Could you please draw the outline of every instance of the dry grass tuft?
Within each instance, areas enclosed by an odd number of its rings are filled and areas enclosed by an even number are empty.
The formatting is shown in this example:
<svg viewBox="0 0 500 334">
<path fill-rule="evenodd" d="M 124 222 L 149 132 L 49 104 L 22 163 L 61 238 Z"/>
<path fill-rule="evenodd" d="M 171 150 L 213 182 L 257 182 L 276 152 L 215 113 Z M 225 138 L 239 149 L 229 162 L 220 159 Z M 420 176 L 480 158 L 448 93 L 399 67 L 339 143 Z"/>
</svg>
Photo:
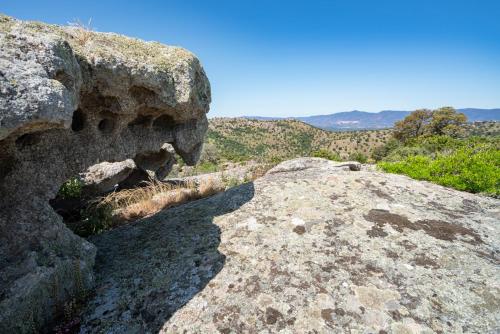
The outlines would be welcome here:
<svg viewBox="0 0 500 334">
<path fill-rule="evenodd" d="M 220 181 L 213 178 L 201 179 L 199 186 L 194 182 L 189 182 L 181 186 L 175 186 L 161 182 L 153 181 L 144 187 L 124 190 L 112 193 L 101 199 L 98 205 L 107 205 L 112 208 L 114 216 L 120 220 L 133 220 L 149 216 L 158 212 L 163 209 L 184 203 L 188 201 L 210 196 L 225 190 L 224 186 Z"/>
<path fill-rule="evenodd" d="M 88 24 L 83 23 L 78 19 L 77 19 L 72 22 L 68 22 L 68 25 L 74 28 L 74 32 L 73 36 L 78 44 L 81 46 L 85 46 L 90 40 L 94 31 L 94 30 L 91 24 L 92 22 L 92 18 L 90 18 L 87 23 Z"/>
<path fill-rule="evenodd" d="M 225 191 L 225 187 L 221 180 L 212 177 L 208 177 L 210 178 L 202 179 L 201 181 L 198 188 L 198 194 L 200 198 L 210 196 L 219 192 Z"/>
</svg>

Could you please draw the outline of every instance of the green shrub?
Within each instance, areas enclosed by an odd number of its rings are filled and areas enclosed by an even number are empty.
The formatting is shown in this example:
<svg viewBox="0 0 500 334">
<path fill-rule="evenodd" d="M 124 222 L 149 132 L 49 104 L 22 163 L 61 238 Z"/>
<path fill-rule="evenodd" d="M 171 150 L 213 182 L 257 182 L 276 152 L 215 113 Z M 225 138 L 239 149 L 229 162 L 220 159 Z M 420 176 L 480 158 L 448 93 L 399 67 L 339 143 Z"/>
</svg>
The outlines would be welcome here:
<svg viewBox="0 0 500 334">
<path fill-rule="evenodd" d="M 81 212 L 81 221 L 74 225 L 69 225 L 72 230 L 78 235 L 84 237 L 89 237 L 87 236 L 98 234 L 113 227 L 112 211 L 112 207 L 109 205 L 92 205 L 87 208 Z"/>
<path fill-rule="evenodd" d="M 386 157 L 389 153 L 398 147 L 402 146 L 402 145 L 398 140 L 394 139 L 390 139 L 387 143 L 381 146 L 376 147 L 373 151 L 372 154 L 372 158 L 376 161 L 380 161 Z"/>
<path fill-rule="evenodd" d="M 341 161 L 341 159 L 340 155 L 336 152 L 331 151 L 323 149 L 319 149 L 321 150 L 313 151 L 311 154 L 312 157 L 324 158 L 330 160 L 337 161 Z"/>
<path fill-rule="evenodd" d="M 349 155 L 349 160 L 356 161 L 362 163 L 366 163 L 368 158 L 367 157 L 367 156 L 360 152 L 354 152 Z"/>
<path fill-rule="evenodd" d="M 422 156 L 428 156 L 430 153 L 421 146 L 400 146 L 387 153 L 387 155 L 382 159 L 387 162 L 395 162 L 407 159 L 408 158 L 421 155 Z"/>
<path fill-rule="evenodd" d="M 76 177 L 75 177 L 68 180 L 63 184 L 59 190 L 58 195 L 60 197 L 64 199 L 77 198 L 81 196 L 83 184 L 83 181 Z"/>
<path fill-rule="evenodd" d="M 491 143 L 474 143 L 475 139 L 470 143 L 465 142 L 463 146 L 450 153 L 438 153 L 435 158 L 420 155 L 414 156 L 410 156 L 401 161 L 395 162 L 380 162 L 378 165 L 383 171 L 400 174 L 404 174 L 416 179 L 432 181 L 441 185 L 457 189 L 474 193 L 484 193 L 488 195 L 497 197 L 500 196 L 500 151 L 497 146 Z"/>
</svg>

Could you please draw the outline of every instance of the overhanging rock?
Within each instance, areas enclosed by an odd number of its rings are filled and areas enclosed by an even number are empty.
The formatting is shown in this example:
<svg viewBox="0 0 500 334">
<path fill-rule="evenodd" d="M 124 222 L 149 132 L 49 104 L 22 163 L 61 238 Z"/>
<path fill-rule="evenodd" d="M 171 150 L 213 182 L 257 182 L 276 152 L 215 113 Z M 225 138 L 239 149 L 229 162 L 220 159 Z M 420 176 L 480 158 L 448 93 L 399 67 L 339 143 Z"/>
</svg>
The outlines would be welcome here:
<svg viewBox="0 0 500 334">
<path fill-rule="evenodd" d="M 93 245 L 73 234 L 49 205 L 48 200 L 53 198 L 64 181 L 92 165 L 105 161 L 114 162 L 136 157 L 143 153 L 158 152 L 164 143 L 170 143 L 178 154 L 189 164 L 195 163 L 199 156 L 207 126 L 206 114 L 209 110 L 210 96 L 209 82 L 197 58 L 185 49 L 129 38 L 115 34 L 90 32 L 79 28 L 54 26 L 36 22 L 24 22 L 0 15 L 0 333 L 42 326 L 49 322 L 60 305 L 93 284 L 92 270 L 96 250 Z"/>
</svg>

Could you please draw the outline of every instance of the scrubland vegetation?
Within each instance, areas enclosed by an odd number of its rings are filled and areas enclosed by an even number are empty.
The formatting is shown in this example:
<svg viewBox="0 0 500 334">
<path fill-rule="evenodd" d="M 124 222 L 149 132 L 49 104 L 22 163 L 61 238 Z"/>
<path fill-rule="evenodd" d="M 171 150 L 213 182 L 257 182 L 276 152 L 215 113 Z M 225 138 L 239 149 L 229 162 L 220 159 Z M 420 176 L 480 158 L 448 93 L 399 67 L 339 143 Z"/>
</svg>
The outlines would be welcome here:
<svg viewBox="0 0 500 334">
<path fill-rule="evenodd" d="M 445 186 L 474 193 L 482 193 L 489 196 L 500 197 L 500 137 L 495 129 L 497 125 L 485 123 L 482 131 L 476 126 L 465 125 L 465 116 L 457 113 L 451 108 L 442 108 L 434 111 L 426 110 L 418 110 L 411 114 L 404 120 L 397 123 L 394 130 L 394 138 L 384 145 L 375 150 L 373 156 L 381 170 L 388 172 L 407 175 L 418 180 L 426 180 Z"/>
<path fill-rule="evenodd" d="M 331 132 L 317 128 L 296 120 L 265 121 L 240 118 L 218 118 L 210 120 L 206 145 L 220 161 L 226 161 L 241 162 L 249 160 L 255 160 L 263 162 L 277 162 L 303 156 L 316 156 L 328 158 L 334 160 L 346 160 L 350 157 L 359 156 L 369 157 L 375 148 L 384 145 L 391 136 L 391 130 L 374 130 Z"/>
</svg>

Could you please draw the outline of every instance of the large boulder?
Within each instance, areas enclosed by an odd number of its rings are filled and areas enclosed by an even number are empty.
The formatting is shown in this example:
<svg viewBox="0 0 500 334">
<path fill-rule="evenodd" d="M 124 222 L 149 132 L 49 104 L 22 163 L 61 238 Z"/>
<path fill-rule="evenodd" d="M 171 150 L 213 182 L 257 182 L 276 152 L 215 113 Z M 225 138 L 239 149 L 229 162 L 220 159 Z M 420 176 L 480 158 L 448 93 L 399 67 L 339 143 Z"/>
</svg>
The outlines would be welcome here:
<svg viewBox="0 0 500 334">
<path fill-rule="evenodd" d="M 0 15 L 0 332 L 21 332 L 44 326 L 72 298 L 93 285 L 93 267 L 96 247 L 70 232 L 49 204 L 63 182 L 93 165 L 105 161 L 115 162 L 138 157 L 159 151 L 164 143 L 170 143 L 177 153 L 189 164 L 195 163 L 199 156 L 207 126 L 206 114 L 210 104 L 210 86 L 200 62 L 193 54 L 181 48 L 167 46 L 154 42 L 146 42 L 114 34 L 92 32 L 76 27 L 64 27 L 34 22 L 24 22 Z"/>
<path fill-rule="evenodd" d="M 91 239 L 101 250 L 96 268 L 97 291 L 87 307 L 82 326 L 82 333 L 418 333 L 496 333 L 500 322 L 499 299 L 500 201 L 450 189 L 406 177 L 369 170 L 354 163 L 348 164 L 305 158 L 282 163 L 262 178 L 211 197 L 170 209 L 125 227 L 104 233 Z"/>
</svg>

